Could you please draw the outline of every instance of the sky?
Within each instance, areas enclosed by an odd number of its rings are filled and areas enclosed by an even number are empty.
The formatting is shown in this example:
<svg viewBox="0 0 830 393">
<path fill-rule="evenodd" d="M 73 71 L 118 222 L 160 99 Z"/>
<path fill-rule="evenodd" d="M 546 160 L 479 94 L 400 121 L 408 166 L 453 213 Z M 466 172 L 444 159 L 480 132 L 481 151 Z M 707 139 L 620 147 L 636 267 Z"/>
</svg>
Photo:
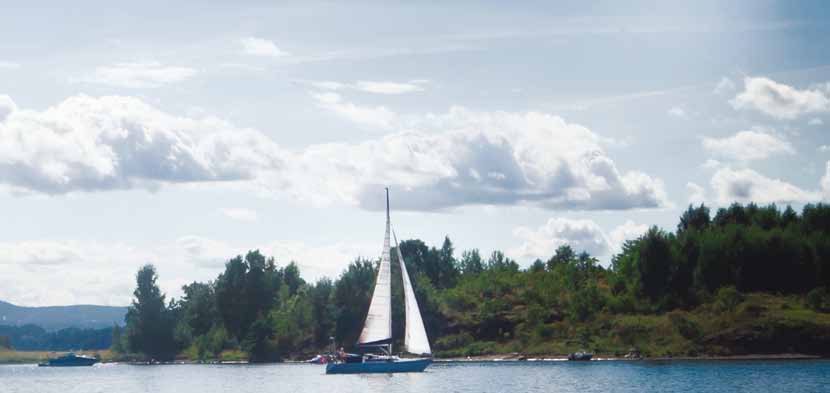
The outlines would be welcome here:
<svg viewBox="0 0 830 393">
<path fill-rule="evenodd" d="M 0 26 L 0 299 L 22 305 L 129 304 L 138 267 L 149 262 L 157 266 L 160 287 L 170 296 L 180 296 L 182 284 L 215 279 L 228 259 L 253 248 L 275 257 L 280 266 L 296 260 L 306 281 L 336 276 L 356 257 L 377 258 L 382 248 L 385 186 L 390 188 L 393 225 L 400 239 L 417 238 L 437 247 L 449 235 L 457 250 L 501 250 L 524 266 L 566 244 L 594 255 L 606 266 L 625 240 L 635 238 L 654 225 L 671 231 L 689 203 L 720 207 L 734 202 L 801 206 L 830 199 L 830 7 L 823 1 L 578 2 L 393 2 L 147 1 L 116 5 L 105 1 L 28 2 L 4 6 Z"/>
</svg>

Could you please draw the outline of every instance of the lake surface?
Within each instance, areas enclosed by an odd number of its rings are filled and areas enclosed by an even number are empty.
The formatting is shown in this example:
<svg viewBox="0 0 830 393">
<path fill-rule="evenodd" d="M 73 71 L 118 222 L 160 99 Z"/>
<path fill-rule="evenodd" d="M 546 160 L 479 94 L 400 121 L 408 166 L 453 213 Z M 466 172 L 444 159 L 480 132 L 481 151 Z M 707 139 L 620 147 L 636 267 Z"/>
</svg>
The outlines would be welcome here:
<svg viewBox="0 0 830 393">
<path fill-rule="evenodd" d="M 326 393 L 413 392 L 677 392 L 830 392 L 830 361 L 824 360 L 804 361 L 684 361 L 662 362 L 640 361 L 632 362 L 614 361 L 577 363 L 571 362 L 451 363 L 433 364 L 425 373 L 385 375 L 324 375 L 324 366 L 297 364 L 251 365 L 186 365 L 140 366 L 108 364 L 77 368 L 40 368 L 30 365 L 16 365 L 0 366 L 0 392 L 5 393 L 85 393 L 104 392 L 108 393 L 159 392 L 184 393 L 241 392 L 322 392 Z"/>
</svg>

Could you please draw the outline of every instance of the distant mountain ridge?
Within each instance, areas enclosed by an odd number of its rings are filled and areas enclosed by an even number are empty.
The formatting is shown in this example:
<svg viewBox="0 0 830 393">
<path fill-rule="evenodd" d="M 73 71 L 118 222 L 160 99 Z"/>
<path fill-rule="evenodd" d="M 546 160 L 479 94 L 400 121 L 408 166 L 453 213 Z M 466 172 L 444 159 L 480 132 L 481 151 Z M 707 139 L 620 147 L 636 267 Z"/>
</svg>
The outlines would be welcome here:
<svg viewBox="0 0 830 393">
<path fill-rule="evenodd" d="M 50 331 L 71 327 L 86 328 L 97 328 L 110 327 L 115 324 L 123 325 L 127 307 L 88 305 L 55 306 L 39 307 L 27 307 L 19 306 L 0 300 L 0 325 L 22 326 L 28 324 L 34 324 Z"/>
</svg>

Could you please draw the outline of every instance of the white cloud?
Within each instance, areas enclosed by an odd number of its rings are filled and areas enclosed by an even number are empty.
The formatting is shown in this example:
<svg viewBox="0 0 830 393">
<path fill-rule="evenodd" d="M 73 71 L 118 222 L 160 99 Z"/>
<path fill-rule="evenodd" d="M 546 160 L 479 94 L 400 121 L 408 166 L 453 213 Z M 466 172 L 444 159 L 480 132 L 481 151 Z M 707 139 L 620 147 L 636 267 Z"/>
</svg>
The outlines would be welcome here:
<svg viewBox="0 0 830 393">
<path fill-rule="evenodd" d="M 716 94 L 721 94 L 730 92 L 735 90 L 736 86 L 734 82 L 729 78 L 723 76 L 717 84 L 713 92 Z"/>
<path fill-rule="evenodd" d="M 161 247 L 160 254 L 168 254 L 168 259 L 180 259 L 198 268 L 215 269 L 222 269 L 225 263 L 230 259 L 237 255 L 243 255 L 247 250 L 243 248 L 234 247 L 224 242 L 199 236 L 189 235 L 176 239 L 172 247 Z"/>
<path fill-rule="evenodd" d="M 300 241 L 281 241 L 269 243 L 259 249 L 268 255 L 273 255 L 283 266 L 291 261 L 295 261 L 300 269 L 302 277 L 307 280 L 315 280 L 322 277 L 336 278 L 356 257 L 375 259 L 379 257 L 380 251 L 377 243 L 363 244 L 346 243 L 342 242 L 318 246 L 312 246 Z"/>
<path fill-rule="evenodd" d="M 392 126 L 397 119 L 397 115 L 385 107 L 381 106 L 370 107 L 357 105 L 343 100 L 339 94 L 330 92 L 326 93 L 315 93 L 311 96 L 317 100 L 320 106 L 341 116 L 353 122 L 374 127 L 386 128 Z"/>
<path fill-rule="evenodd" d="M 254 210 L 243 208 L 223 208 L 219 210 L 223 215 L 231 219 L 239 221 L 252 222 L 257 221 L 258 217 L 257 212 Z"/>
<path fill-rule="evenodd" d="M 627 220 L 626 222 L 612 230 L 608 236 L 611 248 L 612 254 L 617 254 L 622 251 L 622 246 L 626 240 L 632 240 L 639 237 L 648 231 L 649 226 L 645 224 L 636 224 L 631 220 Z"/>
<path fill-rule="evenodd" d="M 400 94 L 423 91 L 424 89 L 420 84 L 412 83 L 399 83 L 393 82 L 371 81 L 358 81 L 356 84 L 356 89 L 367 92 L 379 94 Z"/>
<path fill-rule="evenodd" d="M 356 203 L 370 208 L 381 208 L 379 191 L 385 183 L 405 189 L 403 199 L 397 197 L 399 206 L 416 210 L 449 208 L 466 204 L 502 204 L 531 203 L 554 209 L 620 209 L 657 207 L 669 205 L 661 181 L 637 171 L 620 172 L 602 148 L 603 139 L 583 126 L 567 123 L 559 117 L 535 112 L 477 112 L 454 106 L 448 113 L 399 118 L 392 130 L 405 129 L 410 131 L 392 133 L 380 138 L 355 145 L 331 144 L 312 146 L 304 150 L 302 162 L 315 163 L 303 171 L 302 182 L 312 182 L 308 189 L 332 189 L 332 194 L 343 193 L 353 196 Z M 312 184 L 324 180 L 330 184 Z"/>
<path fill-rule="evenodd" d="M 520 246 L 510 251 L 511 255 L 515 255 L 526 260 L 531 260 L 536 258 L 545 259 L 549 258 L 559 246 L 569 245 L 577 252 L 585 251 L 595 256 L 603 256 L 608 254 L 610 250 L 609 240 L 598 224 L 588 219 L 551 218 L 543 225 L 535 230 L 527 227 L 518 227 L 513 230 L 513 235 L 524 241 Z"/>
<path fill-rule="evenodd" d="M 379 252 L 378 244 L 325 244 L 316 246 L 296 241 L 275 241 L 258 244 L 232 244 L 199 236 L 184 236 L 176 239 L 155 244 L 138 245 L 115 242 L 102 243 L 83 241 L 29 241 L 0 243 L 0 299 L 18 304 L 34 306 L 77 304 L 127 305 L 132 297 L 135 273 L 139 267 L 147 263 L 153 263 L 158 270 L 160 287 L 169 297 L 181 297 L 181 285 L 192 282 L 212 280 L 223 271 L 225 262 L 236 255 L 244 255 L 248 250 L 259 249 L 265 256 L 274 256 L 278 265 L 285 266 L 292 260 L 297 262 L 304 280 L 314 280 L 324 276 L 335 278 L 357 257 L 376 258 Z"/>
<path fill-rule="evenodd" d="M 814 118 L 808 121 L 808 125 L 819 126 L 824 124 L 821 118 Z"/>
<path fill-rule="evenodd" d="M 84 243 L 72 241 L 24 241 L 13 243 L 0 243 L 0 298 L 17 304 L 40 306 L 48 305 L 89 304 L 126 305 L 131 294 L 131 283 L 134 279 L 135 272 L 147 255 L 142 250 L 115 243 Z"/>
<path fill-rule="evenodd" d="M 239 41 L 243 48 L 244 53 L 255 56 L 278 57 L 287 55 L 288 53 L 278 48 L 274 42 L 265 39 L 254 37 L 241 38 Z"/>
<path fill-rule="evenodd" d="M 563 245 L 568 245 L 577 252 L 586 251 L 593 256 L 606 257 L 619 252 L 624 241 L 638 237 L 648 230 L 648 226 L 635 223 L 629 220 L 613 229 L 610 233 L 606 234 L 599 225 L 589 219 L 551 218 L 543 225 L 535 229 L 522 226 L 513 229 L 513 235 L 522 240 L 522 244 L 510 250 L 509 254 L 524 260 L 533 260 L 537 258 L 545 260 L 552 256 L 557 248 Z"/>
<path fill-rule="evenodd" d="M 687 118 L 687 115 L 685 111 L 680 107 L 675 106 L 668 110 L 668 114 L 675 117 L 682 118 Z"/>
<path fill-rule="evenodd" d="M 721 157 L 739 161 L 761 160 L 777 154 L 794 154 L 795 150 L 791 144 L 786 140 L 771 133 L 763 132 L 759 130 L 750 130 L 748 131 L 741 131 L 730 137 L 722 138 L 704 137 L 702 141 L 703 148 L 711 153 Z"/>
<path fill-rule="evenodd" d="M 824 197 L 824 199 L 830 201 L 830 160 L 826 164 L 825 173 L 821 180 L 821 187 Z"/>
<path fill-rule="evenodd" d="M 717 202 L 723 206 L 737 201 L 742 203 L 753 202 L 760 204 L 777 203 L 790 203 L 816 201 L 820 198 L 819 193 L 805 190 L 779 179 L 768 178 L 750 169 L 735 170 L 730 168 L 722 168 L 715 173 L 711 180 L 711 185 L 716 195 Z"/>
<path fill-rule="evenodd" d="M 416 92 L 420 92 L 425 90 L 424 85 L 430 81 L 426 80 L 412 80 L 407 82 L 375 81 L 358 81 L 351 83 L 347 83 L 332 81 L 312 81 L 308 83 L 315 88 L 325 90 L 345 90 L 347 89 L 377 94 L 392 95 L 397 95 Z"/>
<path fill-rule="evenodd" d="M 722 163 L 720 161 L 712 159 L 707 159 L 701 166 L 705 169 L 716 169 L 720 167 L 721 167 Z"/>
<path fill-rule="evenodd" d="M 17 107 L 14 101 L 9 96 L 5 95 L 0 95 L 0 122 L 4 122 L 9 115 L 17 110 Z"/>
<path fill-rule="evenodd" d="M 24 264 L 48 266 L 56 266 L 70 264 L 78 260 L 80 256 L 71 246 L 60 243 L 54 243 L 43 241 L 29 241 L 15 244 L 0 243 L 0 264 Z"/>
<path fill-rule="evenodd" d="M 822 152 L 830 152 L 830 145 L 822 145 L 818 147 L 818 150 Z"/>
<path fill-rule="evenodd" d="M 352 119 L 385 127 L 390 132 L 383 137 L 358 143 L 326 143 L 293 150 L 284 149 L 257 130 L 243 129 L 207 116 L 199 120 L 169 115 L 135 98 L 74 96 L 45 111 L 14 109 L 0 124 L 0 181 L 18 191 L 51 194 L 85 191 L 138 188 L 153 190 L 166 184 L 232 181 L 265 194 L 291 197 L 314 204 L 344 203 L 371 209 L 382 209 L 382 190 L 385 185 L 400 190 L 397 205 L 404 210 L 434 210 L 469 205 L 500 205 L 531 204 L 551 209 L 611 210 L 670 206 L 661 181 L 638 171 L 620 171 L 601 146 L 609 142 L 580 125 L 567 123 L 557 116 L 533 112 L 477 112 L 456 106 L 446 113 L 402 117 L 384 108 L 366 112 L 336 97 L 321 97 L 323 103 Z"/>
<path fill-rule="evenodd" d="M 6 61 L 0 61 L 0 69 L 15 69 L 20 67 L 20 64 L 14 62 Z"/>
<path fill-rule="evenodd" d="M 82 82 L 108 85 L 109 86 L 129 88 L 157 88 L 168 84 L 180 82 L 188 79 L 196 75 L 199 72 L 194 68 L 175 66 L 166 66 L 156 62 L 145 62 L 143 63 L 117 63 L 112 65 L 97 67 L 92 75 L 76 79 L 77 81 Z"/>
<path fill-rule="evenodd" d="M 16 188 L 50 194 L 57 194 L 69 192 L 135 188 L 156 189 L 163 183 L 173 183 L 246 179 L 254 177 L 256 170 L 278 166 L 280 151 L 272 141 L 257 131 L 236 128 L 217 119 L 196 120 L 168 115 L 134 98 L 124 97 L 91 97 L 82 95 L 72 97 L 45 111 L 15 110 L 0 123 L 0 181 Z"/>
<path fill-rule="evenodd" d="M 804 114 L 830 111 L 830 100 L 828 96 L 830 90 L 827 86 L 811 89 L 799 90 L 785 84 L 779 83 L 764 77 L 748 77 L 744 79 L 745 89 L 736 96 L 730 102 L 735 109 L 754 109 L 773 117 L 781 119 L 793 119 Z"/>
<path fill-rule="evenodd" d="M 694 205 L 698 205 L 705 202 L 705 189 L 697 184 L 692 182 L 688 182 L 686 186 L 690 196 L 689 195 L 688 202 Z"/>
</svg>

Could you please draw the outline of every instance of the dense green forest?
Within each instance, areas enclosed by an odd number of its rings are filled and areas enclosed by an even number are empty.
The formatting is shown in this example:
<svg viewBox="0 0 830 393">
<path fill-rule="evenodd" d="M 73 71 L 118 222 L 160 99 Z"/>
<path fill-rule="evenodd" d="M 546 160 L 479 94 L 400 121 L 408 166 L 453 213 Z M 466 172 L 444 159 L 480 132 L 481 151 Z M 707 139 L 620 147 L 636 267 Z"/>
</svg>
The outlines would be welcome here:
<svg viewBox="0 0 830 393">
<path fill-rule="evenodd" d="M 110 348 L 112 344 L 112 328 L 91 329 L 87 328 L 67 328 L 52 332 L 48 331 L 37 325 L 28 324 L 21 326 L 12 326 L 0 325 L 0 348 L 11 348 L 28 351 L 35 350 L 57 351 L 76 350 L 97 350 Z"/>
<path fill-rule="evenodd" d="M 462 356 L 495 353 L 559 354 L 582 348 L 606 354 L 622 354 L 634 346 L 650 356 L 795 352 L 830 354 L 830 297 L 826 289 L 830 284 L 830 204 L 809 204 L 799 213 L 791 208 L 735 204 L 711 214 L 707 206 L 688 207 L 673 232 L 654 227 L 637 239 L 628 241 L 606 269 L 591 255 L 562 245 L 548 260 L 537 260 L 525 269 L 498 250 L 484 257 L 475 249 L 457 253 L 447 236 L 439 249 L 418 240 L 405 240 L 400 245 L 436 356 Z M 256 250 L 227 261 L 224 271 L 212 282 L 186 284 L 183 298 L 167 300 L 157 286 L 154 266 L 144 266 L 138 273 L 134 301 L 126 317 L 126 328 L 114 330 L 113 350 L 162 360 L 182 356 L 192 359 L 245 358 L 258 362 L 302 357 L 327 349 L 330 335 L 347 348 L 357 340 L 371 296 L 378 261 L 356 259 L 334 280 L 325 278 L 313 283 L 304 282 L 294 262 L 282 267 Z M 403 303 L 400 279 L 393 279 L 393 336 L 400 340 L 403 330 Z M 393 277 L 400 277 L 398 264 L 393 260 Z"/>
</svg>

